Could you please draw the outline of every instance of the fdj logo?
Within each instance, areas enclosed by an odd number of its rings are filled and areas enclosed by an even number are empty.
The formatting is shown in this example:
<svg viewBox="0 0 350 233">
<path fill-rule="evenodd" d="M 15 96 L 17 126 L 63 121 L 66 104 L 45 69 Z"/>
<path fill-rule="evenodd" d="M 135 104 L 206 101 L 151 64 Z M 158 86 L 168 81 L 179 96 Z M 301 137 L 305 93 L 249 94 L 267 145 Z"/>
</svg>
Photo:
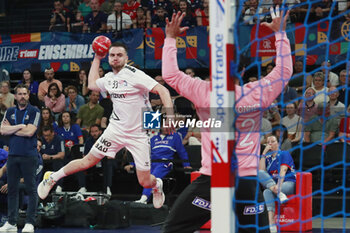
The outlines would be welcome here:
<svg viewBox="0 0 350 233">
<path fill-rule="evenodd" d="M 158 109 L 157 112 L 155 112 L 145 111 L 143 114 L 143 128 L 146 129 L 160 129 L 161 122 L 160 118 L 161 114 Z"/>
</svg>

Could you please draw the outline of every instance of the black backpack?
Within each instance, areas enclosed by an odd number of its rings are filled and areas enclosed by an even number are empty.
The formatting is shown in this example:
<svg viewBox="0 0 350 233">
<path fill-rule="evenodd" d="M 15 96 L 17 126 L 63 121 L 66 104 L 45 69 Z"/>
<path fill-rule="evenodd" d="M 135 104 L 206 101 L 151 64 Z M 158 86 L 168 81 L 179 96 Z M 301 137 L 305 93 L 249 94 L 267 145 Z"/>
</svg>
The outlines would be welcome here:
<svg viewBox="0 0 350 233">
<path fill-rule="evenodd" d="M 96 228 L 103 229 L 110 229 L 125 228 L 130 227 L 130 202 L 116 200 L 112 200 L 105 203 L 104 205 L 100 206 L 100 208 L 97 214 L 97 223 Z"/>
</svg>

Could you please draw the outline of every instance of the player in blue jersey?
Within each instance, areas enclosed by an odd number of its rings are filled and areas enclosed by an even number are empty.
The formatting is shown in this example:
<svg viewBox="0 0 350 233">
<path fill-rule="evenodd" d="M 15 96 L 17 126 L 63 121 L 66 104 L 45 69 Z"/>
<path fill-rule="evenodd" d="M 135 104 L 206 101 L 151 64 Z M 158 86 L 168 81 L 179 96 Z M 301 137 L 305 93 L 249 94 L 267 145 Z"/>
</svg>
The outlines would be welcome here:
<svg viewBox="0 0 350 233">
<path fill-rule="evenodd" d="M 181 137 L 178 133 L 174 133 L 170 135 L 165 133 L 162 128 L 161 133 L 152 137 L 150 141 L 151 147 L 151 174 L 158 178 L 162 178 L 166 176 L 172 169 L 173 164 L 171 160 L 175 159 L 174 158 L 174 154 L 177 153 L 183 162 L 184 169 L 192 169 L 188 161 L 188 155 L 182 143 Z M 148 200 L 151 195 L 152 189 L 148 188 L 144 188 L 142 194 L 141 198 L 137 202 L 146 204 Z"/>
<path fill-rule="evenodd" d="M 277 232 L 277 230 L 274 218 L 275 208 L 275 199 L 277 195 L 281 203 L 288 201 L 287 195 L 295 194 L 295 184 L 296 180 L 295 175 L 295 167 L 293 159 L 288 151 L 280 151 L 279 146 L 278 138 L 275 136 L 271 136 L 267 138 L 267 144 L 261 156 L 259 167 L 259 182 L 263 185 L 265 189 L 263 193 L 267 208 L 268 212 L 270 228 L 271 233 Z"/>
</svg>

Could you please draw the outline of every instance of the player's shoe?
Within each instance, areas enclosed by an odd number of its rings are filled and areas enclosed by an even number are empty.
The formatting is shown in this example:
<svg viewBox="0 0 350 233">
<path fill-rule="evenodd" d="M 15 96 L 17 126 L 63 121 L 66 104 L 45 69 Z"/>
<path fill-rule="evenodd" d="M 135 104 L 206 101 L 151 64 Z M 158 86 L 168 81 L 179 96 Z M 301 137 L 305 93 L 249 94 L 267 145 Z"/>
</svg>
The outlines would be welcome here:
<svg viewBox="0 0 350 233">
<path fill-rule="evenodd" d="M 159 185 L 159 187 L 157 187 L 157 186 L 152 189 L 153 197 L 153 204 L 154 208 L 161 208 L 163 205 L 165 200 L 165 196 L 163 190 L 163 183 L 161 179 L 160 178 L 156 178 L 157 182 Z"/>
<path fill-rule="evenodd" d="M 53 179 L 51 175 L 54 172 L 47 171 L 46 173 L 45 171 L 44 177 L 40 184 L 39 184 L 37 189 L 38 195 L 41 199 L 45 199 L 49 193 L 52 188 L 56 183 Z"/>
<path fill-rule="evenodd" d="M 280 203 L 284 203 L 288 201 L 288 199 L 286 195 L 283 193 L 281 191 L 278 195 L 278 197 L 280 201 Z"/>
<path fill-rule="evenodd" d="M 22 230 L 22 233 L 33 233 L 34 231 L 34 226 L 32 224 L 28 223 L 27 222 Z"/>
<path fill-rule="evenodd" d="M 18 230 L 16 225 L 12 225 L 8 222 L 4 222 L 6 223 L 1 227 L 0 228 L 0 232 L 17 232 Z"/>
<path fill-rule="evenodd" d="M 270 229 L 270 233 L 277 233 L 277 229 L 276 225 L 271 226 L 269 227 Z"/>
</svg>

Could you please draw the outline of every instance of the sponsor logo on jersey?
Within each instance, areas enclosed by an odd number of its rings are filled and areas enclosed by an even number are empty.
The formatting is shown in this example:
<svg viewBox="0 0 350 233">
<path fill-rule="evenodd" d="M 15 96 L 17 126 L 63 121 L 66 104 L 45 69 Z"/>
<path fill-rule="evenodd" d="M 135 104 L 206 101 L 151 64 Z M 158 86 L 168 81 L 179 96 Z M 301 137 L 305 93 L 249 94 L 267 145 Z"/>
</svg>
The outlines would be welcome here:
<svg viewBox="0 0 350 233">
<path fill-rule="evenodd" d="M 195 197 L 195 198 L 192 202 L 193 205 L 203 209 L 209 210 L 210 212 L 211 208 L 211 204 L 210 201 L 208 201 L 204 199 L 197 197 Z"/>
<path fill-rule="evenodd" d="M 259 214 L 263 212 L 264 212 L 265 207 L 264 204 L 258 204 L 260 205 L 255 205 L 245 206 L 243 213 L 245 215 L 252 215 Z"/>
<path fill-rule="evenodd" d="M 99 140 L 95 145 L 95 147 L 99 150 L 103 152 L 107 152 L 112 143 L 104 138 L 102 137 L 101 136 Z"/>
<path fill-rule="evenodd" d="M 113 98 L 126 98 L 126 94 L 119 94 L 113 93 L 109 95 Z"/>
<path fill-rule="evenodd" d="M 126 68 L 133 72 L 136 72 L 136 69 L 133 67 L 126 65 L 125 68 Z"/>
<path fill-rule="evenodd" d="M 157 112 L 145 111 L 143 114 L 143 128 L 146 129 L 160 129 L 161 121 L 160 117 L 161 115 L 161 114 L 158 109 Z"/>
</svg>

